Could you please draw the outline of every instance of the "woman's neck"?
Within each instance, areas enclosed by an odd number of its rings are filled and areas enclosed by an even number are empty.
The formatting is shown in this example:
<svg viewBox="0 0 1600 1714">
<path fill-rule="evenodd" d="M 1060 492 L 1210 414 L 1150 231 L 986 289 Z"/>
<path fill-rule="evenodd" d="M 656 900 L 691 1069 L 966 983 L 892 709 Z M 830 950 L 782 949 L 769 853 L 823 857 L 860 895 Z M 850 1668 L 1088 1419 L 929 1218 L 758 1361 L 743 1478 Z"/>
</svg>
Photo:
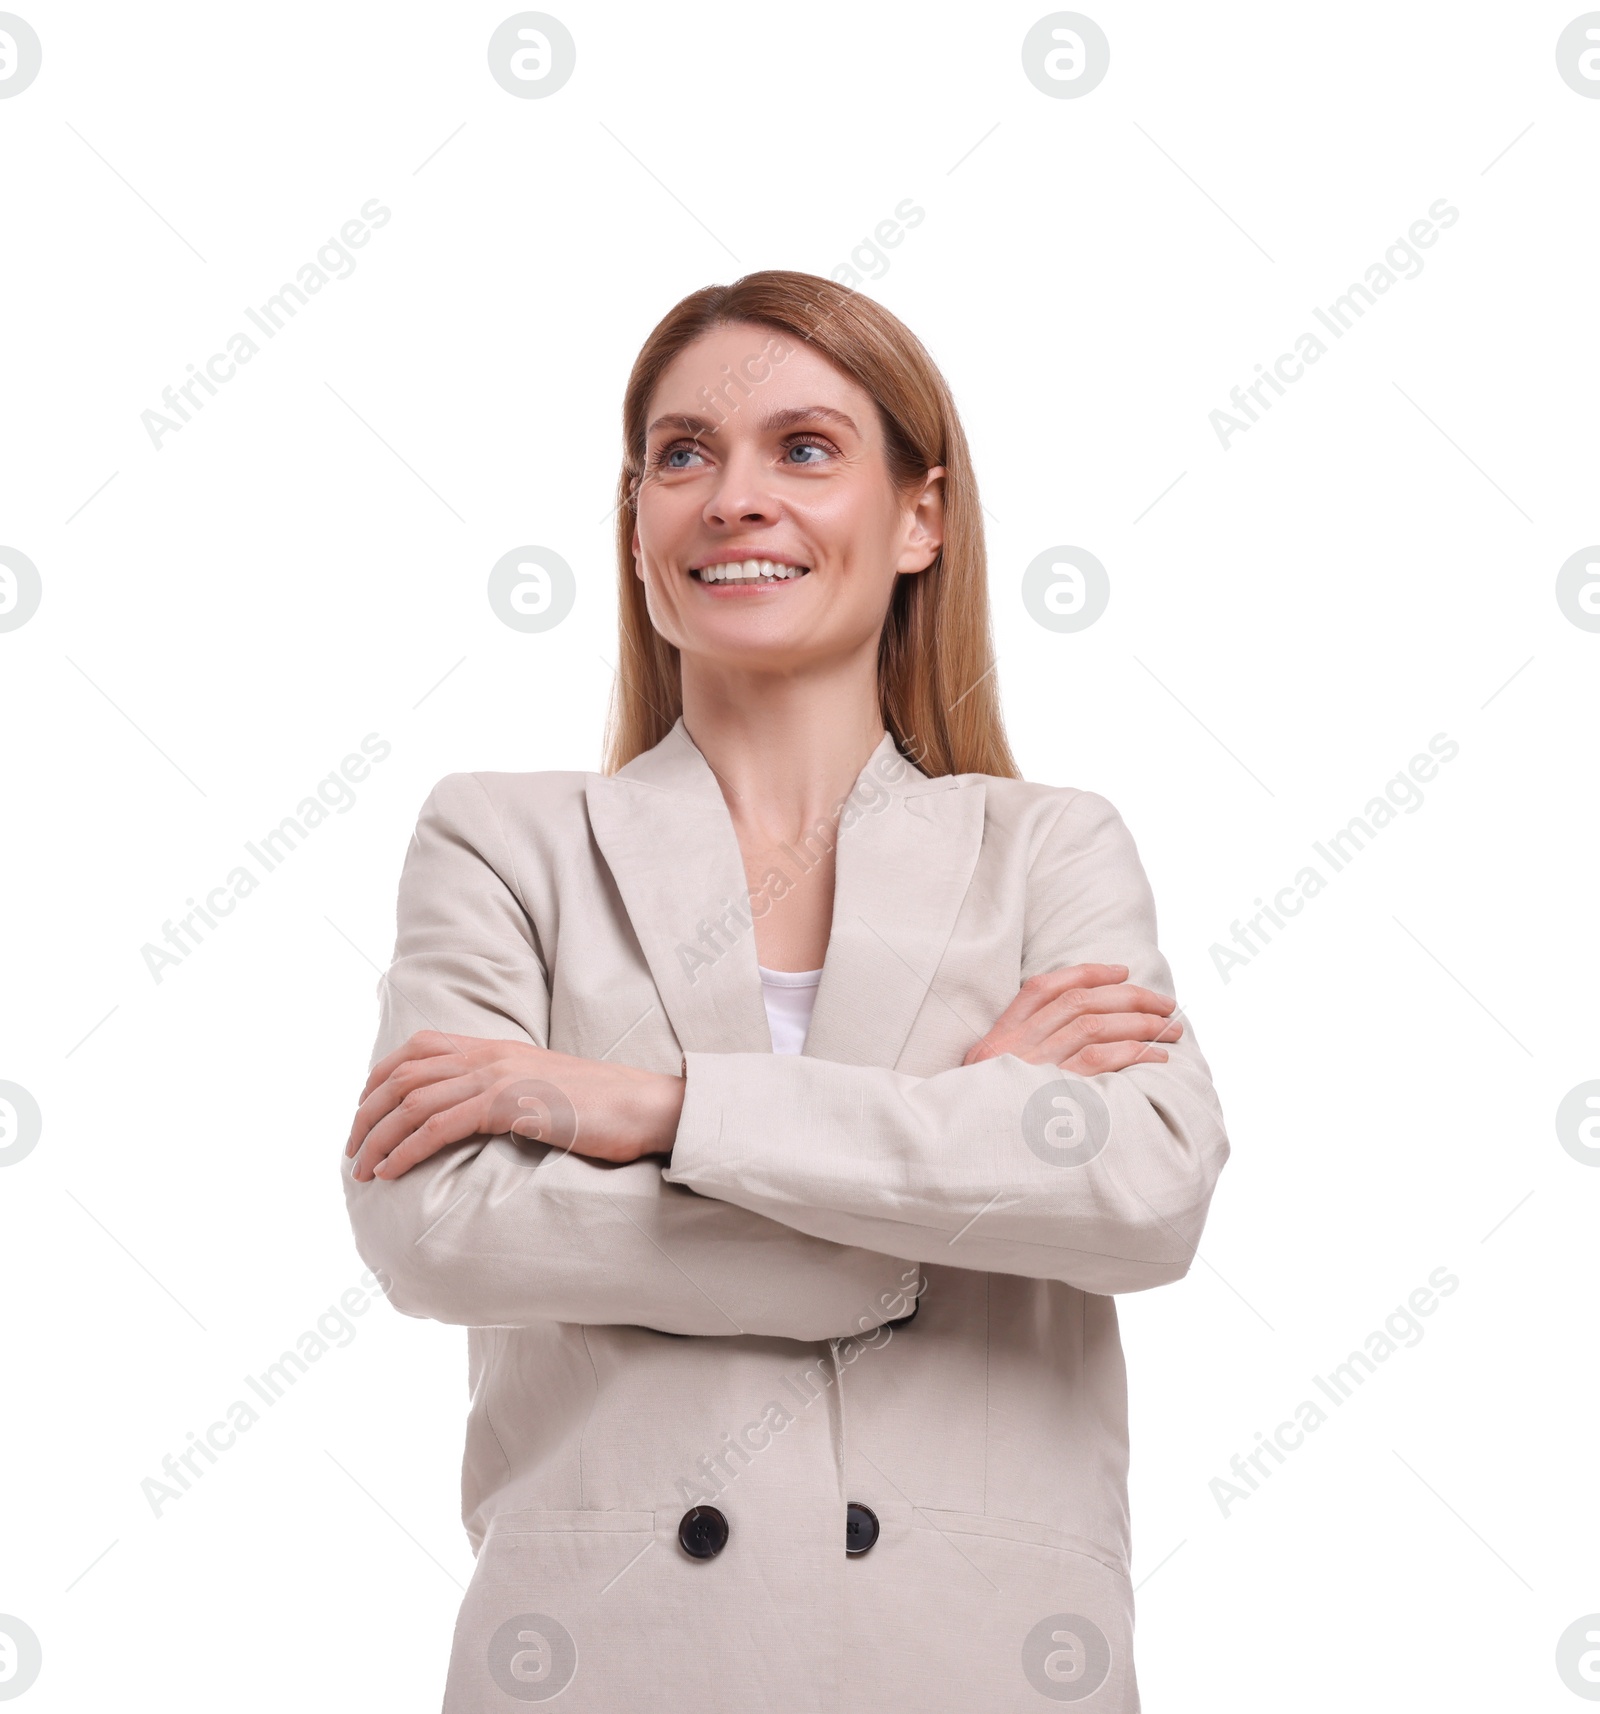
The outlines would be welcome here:
<svg viewBox="0 0 1600 1714">
<path fill-rule="evenodd" d="M 789 841 L 821 820 L 833 822 L 884 733 L 874 674 L 871 685 L 847 695 L 845 686 L 792 678 L 763 680 L 758 687 L 746 684 L 737 699 L 722 690 L 697 689 L 685 675 L 683 719 L 686 730 L 717 778 L 735 825 L 758 840 Z"/>
</svg>

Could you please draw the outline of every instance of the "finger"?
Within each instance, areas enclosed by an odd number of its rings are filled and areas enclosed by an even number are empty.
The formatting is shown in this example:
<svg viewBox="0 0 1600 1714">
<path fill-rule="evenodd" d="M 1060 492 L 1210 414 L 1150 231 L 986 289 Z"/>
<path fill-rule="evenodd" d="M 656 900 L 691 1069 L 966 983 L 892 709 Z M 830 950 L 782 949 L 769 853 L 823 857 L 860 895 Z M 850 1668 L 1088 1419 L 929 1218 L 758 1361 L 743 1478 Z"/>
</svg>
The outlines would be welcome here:
<svg viewBox="0 0 1600 1714">
<path fill-rule="evenodd" d="M 1082 1016 L 1139 1013 L 1154 1016 L 1167 1016 L 1176 1010 L 1176 1002 L 1170 998 L 1140 987 L 1119 984 L 1084 990 L 1069 990 L 1039 1009 L 1030 1022 L 1035 1030 L 1056 1031 Z"/>
<path fill-rule="evenodd" d="M 1063 967 L 1043 972 L 1027 980 L 1022 987 L 1022 993 L 1032 992 L 1048 1000 L 1067 990 L 1088 988 L 1125 981 L 1130 969 L 1121 964 L 1087 963 Z"/>
<path fill-rule="evenodd" d="M 1174 1020 L 1143 1012 L 1120 1013 L 1081 1015 L 1051 1035 L 1046 1045 L 1049 1057 L 1057 1062 L 1087 1046 L 1129 1042 L 1176 1041 L 1184 1027 Z"/>
<path fill-rule="evenodd" d="M 1165 1062 L 1169 1057 L 1165 1049 L 1145 1044 L 1129 1043 L 1105 1043 L 1092 1045 L 1060 1062 L 1062 1068 L 1086 1076 L 1125 1069 L 1140 1064 Z"/>
<path fill-rule="evenodd" d="M 1143 1011 L 1169 1014 L 1176 1009 L 1176 1001 L 1170 996 L 1136 985 L 1124 983 L 1067 991 L 1051 1004 L 1077 1007 L 1081 1011 Z"/>
<path fill-rule="evenodd" d="M 1120 964 L 1088 963 L 1049 970 L 1028 978 L 982 1039 L 971 1048 L 962 1063 L 966 1066 L 1007 1051 L 1032 1062 L 1050 1063 L 1056 1056 L 1039 1051 L 1047 1037 L 1084 1012 L 1124 1011 L 1136 1008 L 1164 1015 L 1176 1009 L 1175 999 L 1127 982 L 1128 966 Z"/>
<path fill-rule="evenodd" d="M 495 1111 L 495 1094 L 487 1091 L 472 1094 L 433 1113 L 397 1144 L 377 1167 L 373 1176 L 385 1179 L 394 1179 L 453 1143 L 474 1136 L 499 1136 L 507 1133 L 502 1114 Z M 580 1149 L 575 1139 L 568 1147 L 600 1158 L 635 1159 L 632 1153 L 617 1154 L 596 1144 Z M 517 1123 L 538 1125 L 539 1121 L 533 1114 L 512 1122 L 510 1134 L 521 1135 L 515 1128 Z M 478 1087 L 473 1079 L 462 1079 L 462 1086 L 474 1090 Z"/>
<path fill-rule="evenodd" d="M 473 1097 L 477 1087 L 463 1078 L 454 1084 L 442 1083 L 412 1093 L 392 1107 L 367 1133 L 355 1158 L 353 1177 L 363 1181 L 378 1175 L 383 1162 L 405 1141 L 437 1114 Z"/>
<path fill-rule="evenodd" d="M 1027 979 L 993 1024 L 989 1032 L 990 1037 L 1004 1038 L 1016 1032 L 1042 1009 L 1064 993 L 1123 981 L 1128 974 L 1127 967 L 1119 965 L 1086 964 L 1042 972 Z"/>
<path fill-rule="evenodd" d="M 461 1075 L 468 1067 L 467 1055 L 460 1050 L 460 1044 L 441 1037 L 449 1043 L 449 1051 L 397 1062 L 386 1080 L 366 1093 L 358 1109 L 345 1150 L 347 1156 L 355 1154 L 362 1138 L 372 1126 L 393 1110 L 407 1096 L 416 1090 Z"/>
<path fill-rule="evenodd" d="M 415 1033 L 397 1049 L 372 1068 L 363 1088 L 361 1097 L 362 1101 L 401 1065 L 412 1059 L 429 1057 L 442 1053 L 454 1053 L 460 1051 L 461 1041 L 442 1032 L 429 1030 Z"/>
<path fill-rule="evenodd" d="M 1119 1031 L 1108 1024 L 1098 1025 L 1085 1021 L 1079 1040 L 1069 1040 L 1065 1033 L 1079 1020 L 1139 1017 L 1160 1026 L 1176 1005 L 1170 998 L 1139 987 L 1116 985 L 1093 990 L 1071 990 L 1026 1019 L 1001 1020 L 970 1052 L 966 1064 L 1007 1051 L 1035 1063 L 1055 1063 L 1089 1039 L 1115 1039 Z M 1141 1039 L 1150 1032 L 1147 1027 L 1141 1026 Z"/>
<path fill-rule="evenodd" d="M 368 1131 L 357 1155 L 354 1176 L 361 1181 L 377 1175 L 377 1168 L 388 1155 L 429 1120 L 438 1114 L 472 1100 L 481 1093 L 479 1081 L 470 1074 L 413 1089 L 399 1100 Z"/>
<path fill-rule="evenodd" d="M 1065 1026 L 1061 1034 L 1068 1035 L 1076 1031 L 1084 1042 L 1093 1041 L 1105 1042 L 1126 1040 L 1141 1041 L 1157 1040 L 1175 1041 L 1182 1035 L 1184 1026 L 1177 1020 L 1145 1012 L 1103 1013 L 1084 1014 Z"/>
<path fill-rule="evenodd" d="M 1077 985 L 1091 985 L 1113 980 L 1118 980 L 1127 975 L 1129 967 L 1120 963 L 1101 963 L 1095 962 L 1059 967 L 1045 975 L 1067 979 Z"/>
<path fill-rule="evenodd" d="M 451 1144 L 480 1133 L 484 1125 L 475 1099 L 435 1114 L 413 1131 L 379 1163 L 373 1175 L 377 1179 L 394 1180 Z"/>
</svg>

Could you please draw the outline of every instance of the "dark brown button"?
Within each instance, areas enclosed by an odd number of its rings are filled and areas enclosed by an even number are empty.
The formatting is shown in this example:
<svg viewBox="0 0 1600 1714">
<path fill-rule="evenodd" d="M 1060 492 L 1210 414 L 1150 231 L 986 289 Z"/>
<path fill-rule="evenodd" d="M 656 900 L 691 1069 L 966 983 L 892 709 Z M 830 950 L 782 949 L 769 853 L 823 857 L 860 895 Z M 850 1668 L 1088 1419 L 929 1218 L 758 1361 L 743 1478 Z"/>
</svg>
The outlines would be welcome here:
<svg viewBox="0 0 1600 1714">
<path fill-rule="evenodd" d="M 848 1556 L 857 1556 L 865 1553 L 875 1544 L 880 1532 L 879 1522 L 874 1512 L 863 1504 L 852 1502 L 847 1505 L 846 1536 L 846 1552 Z"/>
<path fill-rule="evenodd" d="M 696 1506 L 685 1513 L 679 1524 L 678 1539 L 685 1552 L 697 1559 L 705 1560 L 713 1558 L 721 1552 L 729 1538 L 729 1526 L 726 1517 L 719 1509 L 709 1506 Z"/>
</svg>

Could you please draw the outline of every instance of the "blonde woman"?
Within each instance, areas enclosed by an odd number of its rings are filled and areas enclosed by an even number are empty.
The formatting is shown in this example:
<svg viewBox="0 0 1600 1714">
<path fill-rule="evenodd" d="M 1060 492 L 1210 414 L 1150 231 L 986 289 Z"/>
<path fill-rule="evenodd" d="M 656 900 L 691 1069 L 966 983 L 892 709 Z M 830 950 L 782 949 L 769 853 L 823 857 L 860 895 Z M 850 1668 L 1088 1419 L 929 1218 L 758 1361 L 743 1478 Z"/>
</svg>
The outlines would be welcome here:
<svg viewBox="0 0 1600 1714">
<path fill-rule="evenodd" d="M 1020 780 L 1004 738 L 992 666 L 980 507 L 965 438 L 946 384 L 914 335 L 871 299 L 807 274 L 765 271 L 685 298 L 646 340 L 626 390 L 618 536 L 621 669 L 603 773 L 451 774 L 431 792 L 406 859 L 377 1045 L 346 1153 L 345 1190 L 359 1250 L 403 1313 L 467 1326 L 471 1384 L 462 1513 L 477 1559 L 447 1666 L 446 1714 L 552 1699 L 593 1714 L 693 1708 L 700 1714 L 970 1714 L 1080 1700 L 1105 1714 L 1135 1711 L 1125 1380 L 1114 1296 L 1179 1280 L 1189 1269 L 1228 1144 L 1205 1059 L 1176 1013 L 1150 889 L 1127 827 L 1102 795 Z"/>
</svg>

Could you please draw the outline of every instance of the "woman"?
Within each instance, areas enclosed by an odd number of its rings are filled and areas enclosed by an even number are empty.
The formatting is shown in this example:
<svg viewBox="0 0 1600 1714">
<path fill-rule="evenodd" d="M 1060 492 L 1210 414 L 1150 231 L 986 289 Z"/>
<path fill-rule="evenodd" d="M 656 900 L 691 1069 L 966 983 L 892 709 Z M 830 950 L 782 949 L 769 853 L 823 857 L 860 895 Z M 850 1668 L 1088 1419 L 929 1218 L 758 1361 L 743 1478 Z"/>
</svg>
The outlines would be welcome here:
<svg viewBox="0 0 1600 1714">
<path fill-rule="evenodd" d="M 345 1187 L 359 1250 L 404 1313 L 468 1326 L 471 1385 L 462 1513 L 478 1562 L 455 1628 L 445 1714 L 550 1699 L 584 1711 L 991 1711 L 1065 1700 L 1134 1711 L 1124 1370 L 1113 1295 L 1175 1281 L 1188 1271 L 1228 1143 L 1204 1058 L 1176 1018 L 1149 887 L 1127 828 L 1103 796 L 1017 779 L 994 692 L 979 504 L 964 436 L 944 381 L 915 337 L 871 299 L 803 273 L 765 272 L 685 298 L 647 340 L 628 383 L 619 518 L 621 661 L 606 773 L 455 774 L 424 805 L 399 888 L 398 938 L 371 1071 L 349 1141 Z"/>
</svg>

